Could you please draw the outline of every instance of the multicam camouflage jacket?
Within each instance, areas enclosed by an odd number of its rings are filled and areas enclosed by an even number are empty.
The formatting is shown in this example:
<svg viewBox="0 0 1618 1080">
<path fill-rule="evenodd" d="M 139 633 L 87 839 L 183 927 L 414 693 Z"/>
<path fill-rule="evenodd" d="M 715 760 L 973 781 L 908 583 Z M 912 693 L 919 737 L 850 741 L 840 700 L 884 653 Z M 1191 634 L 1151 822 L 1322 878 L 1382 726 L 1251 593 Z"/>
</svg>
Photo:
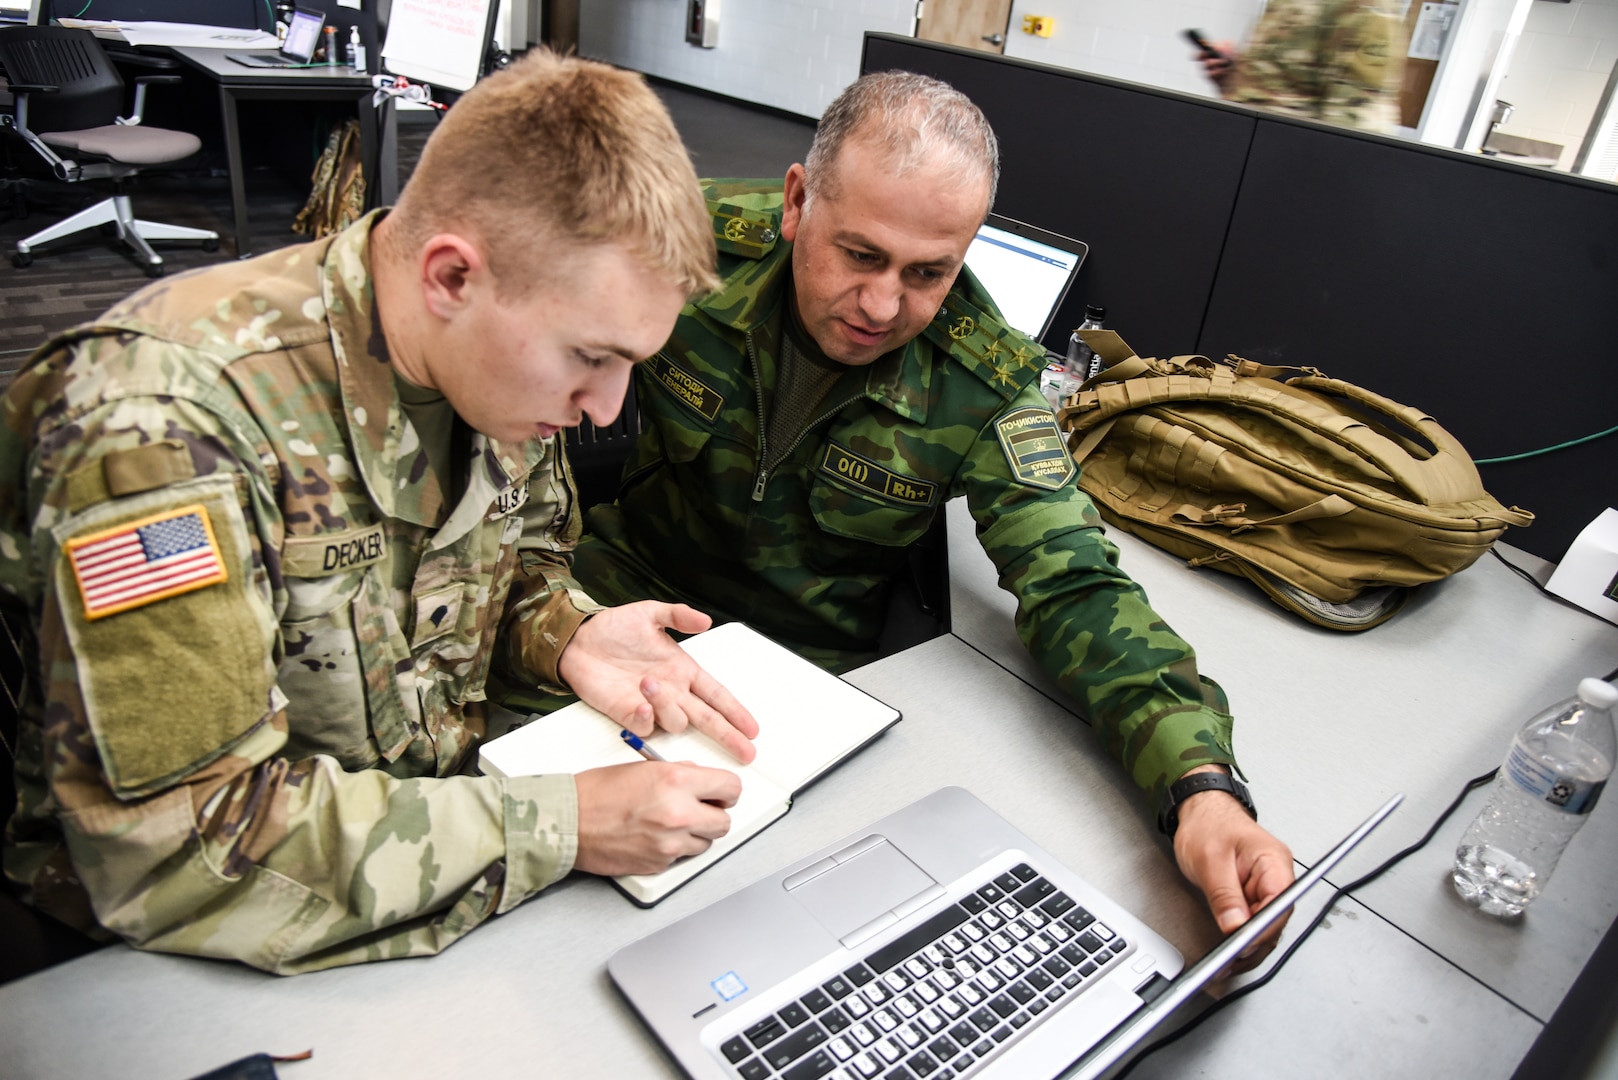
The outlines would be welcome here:
<svg viewBox="0 0 1618 1080">
<path fill-rule="evenodd" d="M 472 436 L 464 495 L 452 505 L 403 415 L 375 313 L 366 247 L 374 215 L 328 239 L 155 284 L 39 351 L 0 404 L 0 592 L 27 609 L 36 649 L 18 749 L 19 807 L 8 830 L 4 869 L 31 902 L 77 926 L 103 926 L 142 948 L 232 958 L 281 974 L 371 959 L 432 953 L 570 871 L 575 850 L 577 804 L 571 776 L 499 779 L 457 774 L 483 729 L 483 685 L 492 659 L 512 667 L 512 679 L 554 684 L 557 647 L 595 605 L 570 588 L 564 554 L 578 534 L 578 514 L 556 441 L 504 444 Z M 497 631 L 516 644 L 496 652 Z"/>
<path fill-rule="evenodd" d="M 1384 0 L 1270 0 L 1249 44 L 1237 60 L 1235 72 L 1225 94 L 1229 100 L 1360 129 L 1389 132 L 1399 123 L 1398 101 L 1407 42 L 1397 8 Z"/>
<path fill-rule="evenodd" d="M 782 203 L 781 187 L 761 181 L 709 181 L 724 285 L 682 313 L 668 345 L 636 372 L 644 429 L 625 469 L 616 504 L 589 509 L 573 575 L 598 601 L 614 603 L 649 597 L 689 603 L 724 620 L 742 619 L 835 671 L 870 658 L 883 624 L 891 581 L 949 498 L 964 496 L 1002 582 L 1019 600 L 1017 628 L 1026 647 L 1080 703 L 1137 782 L 1158 800 L 1167 784 L 1205 762 L 1231 763 L 1231 720 L 1218 687 L 1197 674 L 1193 651 L 1151 610 L 1140 588 L 1121 571 L 1036 381 L 1044 350 L 1003 324 L 991 299 L 965 270 L 923 335 L 868 367 L 848 368 L 793 448 L 770 474 L 763 473 L 765 417 L 777 370 L 776 348 L 791 282 L 790 244 L 777 241 Z"/>
</svg>

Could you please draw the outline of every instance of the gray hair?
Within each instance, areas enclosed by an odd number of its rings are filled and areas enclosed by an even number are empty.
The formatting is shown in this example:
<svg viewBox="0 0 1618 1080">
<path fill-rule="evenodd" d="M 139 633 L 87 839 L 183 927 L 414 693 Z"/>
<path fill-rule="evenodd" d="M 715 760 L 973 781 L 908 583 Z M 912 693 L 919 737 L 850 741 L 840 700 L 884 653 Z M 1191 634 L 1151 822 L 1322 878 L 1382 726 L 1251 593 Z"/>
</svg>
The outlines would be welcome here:
<svg viewBox="0 0 1618 1080">
<path fill-rule="evenodd" d="M 805 163 L 806 209 L 818 192 L 835 198 L 837 160 L 850 137 L 864 139 L 885 150 L 897 176 L 924 168 L 941 169 L 944 175 L 967 182 L 986 176 L 989 181 L 989 207 L 993 206 L 999 175 L 998 143 L 990 125 L 978 107 L 961 92 L 939 80 L 911 72 L 889 71 L 866 74 L 842 91 L 822 116 Z"/>
</svg>

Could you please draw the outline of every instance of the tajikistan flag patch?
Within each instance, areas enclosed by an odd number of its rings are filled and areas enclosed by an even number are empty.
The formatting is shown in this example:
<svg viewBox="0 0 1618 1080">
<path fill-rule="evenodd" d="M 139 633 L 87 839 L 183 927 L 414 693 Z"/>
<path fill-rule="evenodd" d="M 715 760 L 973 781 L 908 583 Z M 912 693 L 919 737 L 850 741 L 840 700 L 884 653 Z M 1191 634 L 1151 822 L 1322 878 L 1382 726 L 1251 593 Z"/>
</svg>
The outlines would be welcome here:
<svg viewBox="0 0 1618 1080">
<path fill-rule="evenodd" d="M 226 581 L 228 575 L 206 510 L 201 504 L 175 509 L 67 542 L 68 553 L 88 619 L 96 619 Z"/>
</svg>

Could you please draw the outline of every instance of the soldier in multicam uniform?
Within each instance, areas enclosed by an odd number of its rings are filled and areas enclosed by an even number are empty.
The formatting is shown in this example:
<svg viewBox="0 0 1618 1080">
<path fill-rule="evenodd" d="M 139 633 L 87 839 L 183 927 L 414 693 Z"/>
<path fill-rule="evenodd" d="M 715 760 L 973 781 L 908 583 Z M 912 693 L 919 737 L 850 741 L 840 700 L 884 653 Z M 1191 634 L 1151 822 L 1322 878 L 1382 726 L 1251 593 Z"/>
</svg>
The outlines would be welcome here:
<svg viewBox="0 0 1618 1080">
<path fill-rule="evenodd" d="M 1003 323 L 993 303 L 961 263 L 991 203 L 999 163 L 993 133 L 976 107 L 943 83 L 913 74 L 868 75 L 844 92 L 823 117 L 806 164 L 791 167 L 784 182 L 712 181 L 707 188 L 724 284 L 683 312 L 671 340 L 635 375 L 644 426 L 613 503 L 589 509 L 573 572 L 589 591 L 618 602 L 647 597 L 691 604 L 724 621 L 741 619 L 836 671 L 873 657 L 895 575 L 949 498 L 963 495 L 1004 584 L 1019 598 L 1018 630 L 1027 647 L 1079 702 L 1139 785 L 1161 806 L 1171 781 L 1232 766 L 1231 720 L 1218 687 L 1198 676 L 1193 651 L 1165 625 L 1117 563 L 1037 383 L 1044 351 Z M 1229 795 L 1215 790 L 1185 799 L 1174 844 L 1183 870 L 1204 889 L 1222 928 L 1229 930 L 1293 880 L 1291 855 Z"/>
<path fill-rule="evenodd" d="M 1227 99 L 1269 110 L 1372 131 L 1391 132 L 1399 123 L 1399 96 L 1407 39 L 1398 8 L 1387 0 L 1270 0 L 1246 48 L 1237 56 L 1231 43 L 1219 43 L 1213 56 L 1203 55 L 1205 70 Z"/>
<path fill-rule="evenodd" d="M 573 485 L 560 457 L 560 427 L 617 415 L 633 363 L 657 349 L 686 299 L 713 286 L 713 249 L 695 175 L 666 111 L 638 76 L 538 52 L 466 93 L 437 128 L 398 206 L 324 240 L 155 284 L 37 352 L 0 408 L 0 590 L 28 608 L 31 659 L 18 756 L 19 803 L 6 834 L 5 873 L 27 900 L 64 921 L 151 949 L 236 959 L 282 974 L 372 959 L 433 953 L 571 871 L 652 872 L 724 835 L 739 783 L 729 771 L 653 763 L 560 776 L 501 779 L 461 774 L 486 724 L 484 683 L 492 667 L 521 682 L 570 688 L 640 733 L 693 723 L 750 760 L 756 723 L 667 636 L 706 628 L 707 616 L 659 603 L 601 610 L 567 575 L 567 554 L 580 531 Z"/>
</svg>

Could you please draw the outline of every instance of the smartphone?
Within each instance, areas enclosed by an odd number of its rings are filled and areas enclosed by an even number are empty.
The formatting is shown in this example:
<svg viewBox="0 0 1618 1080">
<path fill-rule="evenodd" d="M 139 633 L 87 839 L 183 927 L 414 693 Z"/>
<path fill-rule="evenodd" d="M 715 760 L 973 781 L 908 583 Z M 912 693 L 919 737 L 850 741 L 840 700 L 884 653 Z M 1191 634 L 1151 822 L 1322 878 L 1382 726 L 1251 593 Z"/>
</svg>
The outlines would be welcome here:
<svg viewBox="0 0 1618 1080">
<path fill-rule="evenodd" d="M 1200 50 L 1203 58 L 1213 58 L 1223 55 L 1209 43 L 1197 29 L 1187 29 L 1183 31 L 1185 37 Z"/>
</svg>

